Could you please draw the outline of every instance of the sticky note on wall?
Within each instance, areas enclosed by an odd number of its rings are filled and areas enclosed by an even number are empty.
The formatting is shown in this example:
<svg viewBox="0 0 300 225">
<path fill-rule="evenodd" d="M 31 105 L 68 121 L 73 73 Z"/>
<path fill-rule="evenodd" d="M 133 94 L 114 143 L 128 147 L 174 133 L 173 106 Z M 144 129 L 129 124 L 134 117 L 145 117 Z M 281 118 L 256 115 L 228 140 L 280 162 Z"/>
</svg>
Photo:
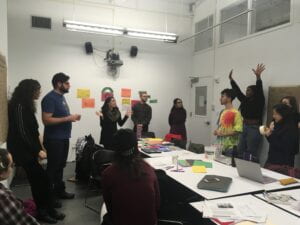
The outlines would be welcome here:
<svg viewBox="0 0 300 225">
<path fill-rule="evenodd" d="M 89 98 L 90 96 L 90 89 L 77 89 L 77 98 Z"/>
<path fill-rule="evenodd" d="M 121 97 L 125 97 L 130 98 L 131 96 L 131 89 L 123 88 L 121 90 Z"/>
<path fill-rule="evenodd" d="M 93 98 L 86 98 L 82 99 L 82 108 L 95 108 L 95 99 Z"/>
</svg>

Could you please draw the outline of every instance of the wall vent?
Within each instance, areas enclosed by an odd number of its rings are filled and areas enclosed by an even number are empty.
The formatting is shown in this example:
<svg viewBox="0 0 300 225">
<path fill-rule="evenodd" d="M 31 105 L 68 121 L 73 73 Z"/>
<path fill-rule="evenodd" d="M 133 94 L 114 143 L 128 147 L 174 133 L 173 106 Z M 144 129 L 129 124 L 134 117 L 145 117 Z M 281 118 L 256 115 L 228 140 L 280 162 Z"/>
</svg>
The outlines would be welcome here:
<svg viewBox="0 0 300 225">
<path fill-rule="evenodd" d="M 34 28 L 51 29 L 51 18 L 43 17 L 36 16 L 32 16 L 31 19 L 31 26 Z"/>
</svg>

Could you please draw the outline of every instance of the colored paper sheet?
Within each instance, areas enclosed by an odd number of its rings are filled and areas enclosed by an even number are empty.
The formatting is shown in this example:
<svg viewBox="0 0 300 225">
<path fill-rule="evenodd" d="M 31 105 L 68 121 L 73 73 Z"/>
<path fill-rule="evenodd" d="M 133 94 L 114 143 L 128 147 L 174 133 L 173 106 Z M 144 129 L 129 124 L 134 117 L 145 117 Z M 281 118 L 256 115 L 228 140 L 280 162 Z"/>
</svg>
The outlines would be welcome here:
<svg viewBox="0 0 300 225">
<path fill-rule="evenodd" d="M 141 101 L 137 100 L 131 100 L 131 105 L 132 107 Z"/>
<path fill-rule="evenodd" d="M 83 98 L 82 101 L 82 108 L 95 108 L 95 99 L 93 98 Z"/>
<path fill-rule="evenodd" d="M 125 112 L 132 110 L 131 109 L 131 105 L 125 105 L 127 104 L 123 105 L 122 103 L 122 111 Z"/>
<path fill-rule="evenodd" d="M 128 98 L 123 98 L 122 101 L 122 105 L 130 105 L 131 103 L 130 99 Z"/>
<path fill-rule="evenodd" d="M 150 101 L 148 102 L 153 103 L 158 103 L 158 100 L 156 99 L 150 99 Z"/>
<path fill-rule="evenodd" d="M 206 173 L 207 171 L 206 172 L 206 167 L 204 166 L 192 166 L 192 172 L 197 173 Z"/>
<path fill-rule="evenodd" d="M 77 98 L 89 98 L 90 96 L 90 89 L 77 89 Z"/>
<path fill-rule="evenodd" d="M 195 160 L 193 164 L 193 166 L 205 166 L 207 168 L 212 168 L 212 163 L 210 162 L 201 161 L 199 160 Z"/>
<path fill-rule="evenodd" d="M 122 88 L 121 91 L 121 97 L 131 98 L 129 97 L 131 97 L 131 89 Z"/>
</svg>

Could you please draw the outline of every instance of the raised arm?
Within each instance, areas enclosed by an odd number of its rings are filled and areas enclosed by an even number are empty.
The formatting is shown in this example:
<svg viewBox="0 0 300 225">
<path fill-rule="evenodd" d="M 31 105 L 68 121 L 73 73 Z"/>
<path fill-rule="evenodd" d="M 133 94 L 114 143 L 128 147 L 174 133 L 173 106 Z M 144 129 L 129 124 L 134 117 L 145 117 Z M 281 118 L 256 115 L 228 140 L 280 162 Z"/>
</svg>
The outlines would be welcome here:
<svg viewBox="0 0 300 225">
<path fill-rule="evenodd" d="M 242 92 L 237 84 L 234 80 L 232 76 L 233 72 L 233 69 L 232 69 L 229 74 L 229 77 L 230 83 L 232 87 L 232 88 L 237 96 L 237 98 L 238 98 L 240 102 L 244 101 L 246 98 L 245 94 Z"/>
<path fill-rule="evenodd" d="M 257 69 L 252 69 L 252 70 L 255 75 L 257 80 L 256 79 L 257 95 L 259 95 L 259 97 L 263 97 L 264 99 L 263 87 L 261 77 L 262 72 L 265 70 L 265 65 L 263 64 L 258 64 L 256 68 Z"/>
</svg>

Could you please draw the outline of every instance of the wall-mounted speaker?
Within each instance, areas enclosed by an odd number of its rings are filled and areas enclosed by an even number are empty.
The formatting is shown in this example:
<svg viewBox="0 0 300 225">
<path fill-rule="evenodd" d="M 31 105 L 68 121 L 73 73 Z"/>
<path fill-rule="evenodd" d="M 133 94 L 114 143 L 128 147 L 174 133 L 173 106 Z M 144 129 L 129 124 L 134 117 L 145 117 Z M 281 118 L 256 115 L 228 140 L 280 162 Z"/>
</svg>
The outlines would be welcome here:
<svg viewBox="0 0 300 225">
<path fill-rule="evenodd" d="M 130 56 L 132 57 L 136 57 L 137 56 L 138 50 L 137 46 L 131 46 L 130 52 Z"/>
<path fill-rule="evenodd" d="M 93 52 L 93 47 L 91 42 L 86 42 L 85 44 L 85 48 L 86 54 L 92 54 Z"/>
</svg>

